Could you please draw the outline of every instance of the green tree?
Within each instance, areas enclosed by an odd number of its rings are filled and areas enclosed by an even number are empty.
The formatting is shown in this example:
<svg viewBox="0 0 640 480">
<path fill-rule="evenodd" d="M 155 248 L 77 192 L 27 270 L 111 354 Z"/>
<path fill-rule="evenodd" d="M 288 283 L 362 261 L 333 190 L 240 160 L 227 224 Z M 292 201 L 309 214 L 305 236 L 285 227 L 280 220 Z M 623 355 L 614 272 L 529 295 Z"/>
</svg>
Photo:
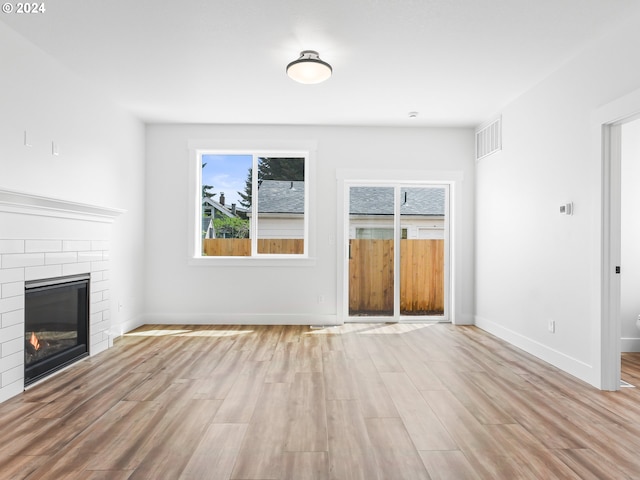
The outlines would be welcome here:
<svg viewBox="0 0 640 480">
<path fill-rule="evenodd" d="M 244 192 L 237 192 L 240 198 L 239 203 L 243 208 L 247 209 L 251 209 L 252 193 L 252 168 L 249 168 L 248 171 L 247 178 L 245 181 L 245 185 Z"/>
<path fill-rule="evenodd" d="M 232 217 L 216 218 L 213 221 L 216 238 L 249 238 L 249 220 Z"/>
<path fill-rule="evenodd" d="M 215 196 L 217 194 L 209 192 L 215 187 L 211 185 L 205 185 L 203 182 L 202 187 L 202 199 L 207 198 L 211 198 Z M 202 166 L 203 170 L 207 164 L 206 162 L 203 162 Z"/>
<path fill-rule="evenodd" d="M 258 162 L 259 180 L 273 180 L 296 181 L 304 181 L 304 158 L 260 158 Z"/>
</svg>

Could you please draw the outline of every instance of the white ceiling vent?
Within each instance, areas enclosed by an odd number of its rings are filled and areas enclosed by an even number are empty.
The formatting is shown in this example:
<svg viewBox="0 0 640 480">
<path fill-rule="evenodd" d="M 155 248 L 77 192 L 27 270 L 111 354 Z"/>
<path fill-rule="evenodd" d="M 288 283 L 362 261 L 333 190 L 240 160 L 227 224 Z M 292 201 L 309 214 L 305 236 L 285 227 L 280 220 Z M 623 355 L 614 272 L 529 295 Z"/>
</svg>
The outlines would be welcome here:
<svg viewBox="0 0 640 480">
<path fill-rule="evenodd" d="M 502 146 L 501 116 L 499 118 L 479 128 L 476 132 L 476 162 L 483 158 L 501 150 Z"/>
</svg>

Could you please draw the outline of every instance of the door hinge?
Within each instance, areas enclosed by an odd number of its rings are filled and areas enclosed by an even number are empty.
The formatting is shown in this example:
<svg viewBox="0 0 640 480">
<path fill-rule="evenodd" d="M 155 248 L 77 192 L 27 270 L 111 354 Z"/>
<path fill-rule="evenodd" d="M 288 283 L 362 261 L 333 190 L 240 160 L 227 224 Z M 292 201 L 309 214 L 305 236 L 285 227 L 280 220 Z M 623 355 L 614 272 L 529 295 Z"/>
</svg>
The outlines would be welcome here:
<svg viewBox="0 0 640 480">
<path fill-rule="evenodd" d="M 616 266 L 615 268 L 615 272 L 616 274 L 620 274 L 621 272 L 621 268 L 620 266 Z"/>
</svg>

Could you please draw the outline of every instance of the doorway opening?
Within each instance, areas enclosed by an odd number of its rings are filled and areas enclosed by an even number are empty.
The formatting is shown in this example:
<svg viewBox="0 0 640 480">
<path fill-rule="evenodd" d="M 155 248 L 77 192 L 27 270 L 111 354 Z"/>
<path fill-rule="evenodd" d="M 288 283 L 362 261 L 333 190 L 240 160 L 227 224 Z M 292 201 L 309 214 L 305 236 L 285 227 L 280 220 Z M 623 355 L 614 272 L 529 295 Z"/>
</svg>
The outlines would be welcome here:
<svg viewBox="0 0 640 480">
<path fill-rule="evenodd" d="M 623 152 L 623 130 L 640 118 L 640 99 L 621 100 L 603 110 L 602 118 L 598 123 L 601 134 L 603 207 L 602 240 L 601 300 L 600 347 L 601 354 L 600 373 L 600 385 L 603 390 L 619 390 L 621 385 L 621 372 L 622 340 L 623 332 L 621 312 L 622 304 L 622 277 L 627 268 L 622 263 L 622 206 L 623 184 L 622 180 Z M 633 251 L 627 248 L 627 256 Z M 627 188 L 625 194 L 632 192 Z M 627 276 L 628 281 L 633 277 Z M 632 271 L 632 264 L 628 264 Z"/>
<path fill-rule="evenodd" d="M 635 119 L 622 124 L 621 128 L 620 171 L 620 198 L 620 265 L 624 267 L 620 276 L 620 304 L 621 350 L 622 354 L 640 352 L 640 330 L 637 326 L 640 322 L 640 267 L 640 224 L 637 213 L 640 206 L 640 191 L 637 187 L 640 183 L 640 119 Z M 621 379 L 621 386 L 630 385 Z M 627 378 L 637 384 L 637 379 Z M 621 377 L 625 376 L 621 367 Z"/>
</svg>

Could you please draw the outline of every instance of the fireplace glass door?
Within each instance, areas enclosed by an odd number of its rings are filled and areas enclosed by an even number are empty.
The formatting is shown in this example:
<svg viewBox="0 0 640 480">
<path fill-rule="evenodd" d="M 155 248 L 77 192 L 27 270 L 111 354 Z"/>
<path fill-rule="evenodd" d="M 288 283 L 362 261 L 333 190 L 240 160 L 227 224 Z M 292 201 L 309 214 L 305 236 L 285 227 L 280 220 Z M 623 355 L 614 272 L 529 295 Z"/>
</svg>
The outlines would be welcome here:
<svg viewBox="0 0 640 480">
<path fill-rule="evenodd" d="M 89 284 L 89 275 L 33 281 L 25 283 L 25 386 L 83 357 L 88 355 Z"/>
</svg>

